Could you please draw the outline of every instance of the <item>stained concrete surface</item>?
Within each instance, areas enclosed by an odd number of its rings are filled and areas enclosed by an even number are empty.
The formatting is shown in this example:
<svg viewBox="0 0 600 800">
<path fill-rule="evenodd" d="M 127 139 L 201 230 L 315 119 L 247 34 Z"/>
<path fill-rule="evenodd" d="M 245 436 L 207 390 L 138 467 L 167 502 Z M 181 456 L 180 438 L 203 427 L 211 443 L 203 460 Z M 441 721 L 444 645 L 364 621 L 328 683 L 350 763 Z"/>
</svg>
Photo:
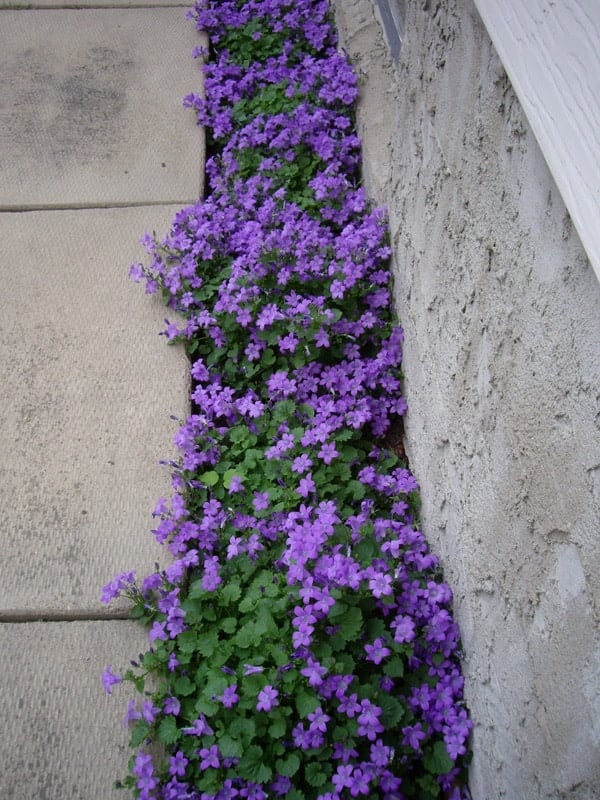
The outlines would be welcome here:
<svg viewBox="0 0 600 800">
<path fill-rule="evenodd" d="M 164 230 L 178 206 L 138 208 L 90 209 L 0 214 L 0 262 L 7 290 L 0 297 L 0 364 L 4 402 L 0 409 L 0 506 L 5 509 L 0 530 L 3 578 L 0 584 L 0 615 L 40 610 L 46 613 L 102 611 L 99 599 L 101 581 L 108 582 L 115 573 L 131 568 L 148 575 L 158 557 L 165 559 L 149 533 L 155 500 L 170 490 L 170 470 L 157 462 L 176 456 L 171 442 L 178 425 L 170 416 L 184 417 L 187 407 L 186 389 L 189 366 L 180 347 L 169 347 L 160 333 L 167 313 L 157 296 L 151 299 L 127 277 L 128 264 L 145 255 L 136 238 L 146 230 Z"/>
<path fill-rule="evenodd" d="M 370 0 L 338 0 L 337 8 L 342 44 L 359 69 L 364 110 L 375 102 L 377 125 L 358 108 L 370 192 L 389 207 L 396 275 L 396 302 L 405 333 L 403 370 L 409 410 L 406 420 L 406 443 L 413 470 L 421 484 L 423 528 L 455 592 L 455 610 L 463 634 L 467 698 L 474 723 L 471 789 L 475 800 L 592 800 L 600 797 L 600 488 L 600 328 L 600 287 L 522 110 L 471 0 L 446 0 L 406 5 L 405 38 L 395 71 Z"/>
<path fill-rule="evenodd" d="M 134 656 L 145 647 L 143 632 L 135 623 L 127 621 L 95 622 L 16 623 L 0 625 L 0 668 L 2 692 L 0 707 L 1 752 L 0 757 L 0 796 L 5 800 L 125 800 L 127 793 L 114 788 L 115 782 L 126 777 L 129 754 L 128 742 L 129 734 L 122 723 L 128 700 L 135 696 L 130 683 L 114 686 L 110 697 L 104 695 L 100 679 L 100 671 L 110 662 L 116 671 L 129 668 L 127 654 Z"/>
<path fill-rule="evenodd" d="M 202 43 L 182 8 L 80 8 L 70 9 L 0 10 L 0 149 L 1 157 L 0 208 L 44 207 L 193 201 L 201 190 L 198 172 L 198 136 L 193 113 L 182 112 L 183 97 L 199 86 L 199 63 L 190 57 L 192 49 Z"/>
<path fill-rule="evenodd" d="M 0 330 L 0 509 L 1 588 L 0 593 L 0 797 L 12 800 L 105 800 L 125 796 L 112 785 L 125 774 L 128 757 L 127 734 L 121 724 L 129 692 L 116 686 L 113 699 L 105 697 L 100 678 L 108 662 L 118 671 L 146 647 L 146 635 L 135 623 L 110 618 L 127 610 L 126 602 L 108 609 L 99 603 L 100 590 L 116 573 L 134 569 L 143 577 L 161 554 L 150 533 L 154 502 L 171 491 L 169 469 L 156 462 L 174 457 L 172 439 L 188 407 L 189 366 L 180 347 L 170 347 L 159 334 L 168 315 L 162 304 L 127 279 L 129 263 L 146 259 L 139 239 L 144 232 L 165 233 L 175 212 L 200 193 L 204 168 L 204 140 L 191 111 L 182 109 L 182 96 L 201 89 L 201 72 L 189 52 L 204 43 L 181 8 L 107 8 L 97 9 L 0 10 Z"/>
</svg>

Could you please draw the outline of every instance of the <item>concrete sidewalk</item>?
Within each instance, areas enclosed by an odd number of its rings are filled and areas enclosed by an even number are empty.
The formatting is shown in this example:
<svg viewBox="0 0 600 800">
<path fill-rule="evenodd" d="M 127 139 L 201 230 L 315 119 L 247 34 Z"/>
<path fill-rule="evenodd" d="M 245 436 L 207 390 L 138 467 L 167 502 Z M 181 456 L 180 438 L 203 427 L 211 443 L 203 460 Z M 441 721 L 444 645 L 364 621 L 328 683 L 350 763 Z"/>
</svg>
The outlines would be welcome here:
<svg viewBox="0 0 600 800">
<path fill-rule="evenodd" d="M 129 750 L 121 720 L 126 707 L 127 689 L 118 686 L 112 699 L 104 695 L 99 676 L 108 662 L 119 671 L 146 646 L 145 632 L 124 618 L 124 606 L 107 609 L 98 602 L 101 589 L 117 572 L 133 569 L 144 576 L 162 555 L 150 535 L 153 503 L 170 490 L 169 470 L 156 462 L 174 456 L 171 442 L 178 425 L 169 417 L 187 413 L 188 366 L 183 353 L 158 336 L 166 314 L 158 298 L 149 298 L 126 278 L 130 263 L 146 255 L 138 242 L 144 231 L 166 232 L 175 211 L 198 197 L 203 173 L 203 139 L 192 112 L 181 109 L 183 95 L 200 89 L 201 75 L 190 51 L 202 42 L 185 16 L 188 6 L 148 1 L 141 7 L 116 2 L 22 3 L 0 0 L 0 263 L 3 288 L 0 297 L 0 363 L 2 371 L 0 414 L 0 543 L 2 550 L 0 593 L 0 799 L 5 800 L 106 800 L 126 797 L 112 785 L 125 774 Z"/>
</svg>

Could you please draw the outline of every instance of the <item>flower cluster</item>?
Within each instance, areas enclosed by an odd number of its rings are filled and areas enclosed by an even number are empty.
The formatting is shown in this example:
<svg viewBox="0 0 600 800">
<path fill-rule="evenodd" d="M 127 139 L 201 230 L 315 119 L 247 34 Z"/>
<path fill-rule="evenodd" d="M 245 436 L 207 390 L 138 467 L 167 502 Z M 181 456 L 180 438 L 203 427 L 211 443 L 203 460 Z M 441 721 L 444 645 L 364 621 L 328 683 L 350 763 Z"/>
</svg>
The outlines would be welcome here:
<svg viewBox="0 0 600 800">
<path fill-rule="evenodd" d="M 204 65 L 206 97 L 186 97 L 210 135 L 209 196 L 177 213 L 170 232 L 161 244 L 146 236 L 150 266 L 134 265 L 130 274 L 151 292 L 161 290 L 173 315 L 164 335 L 185 342 L 192 361 L 192 412 L 175 437 L 181 456 L 173 471 L 173 496 L 156 504 L 154 536 L 170 553 L 169 565 L 137 583 L 132 573 L 120 574 L 102 590 L 105 603 L 122 594 L 134 600 L 135 614 L 150 626 L 150 650 L 124 676 L 146 696 L 126 712 L 136 754 L 126 783 L 141 800 L 227 799 L 344 800 L 361 796 L 385 799 L 467 797 L 462 784 L 471 724 L 464 707 L 457 626 L 451 616 L 451 594 L 417 524 L 418 484 L 385 439 L 407 407 L 400 393 L 402 332 L 392 319 L 386 219 L 382 209 L 371 209 L 359 184 L 360 144 L 352 125 L 357 80 L 338 50 L 326 0 L 205 0 L 194 7 L 196 26 L 210 35 L 210 60 Z M 103 679 L 107 692 L 122 679 L 108 667 Z"/>
</svg>

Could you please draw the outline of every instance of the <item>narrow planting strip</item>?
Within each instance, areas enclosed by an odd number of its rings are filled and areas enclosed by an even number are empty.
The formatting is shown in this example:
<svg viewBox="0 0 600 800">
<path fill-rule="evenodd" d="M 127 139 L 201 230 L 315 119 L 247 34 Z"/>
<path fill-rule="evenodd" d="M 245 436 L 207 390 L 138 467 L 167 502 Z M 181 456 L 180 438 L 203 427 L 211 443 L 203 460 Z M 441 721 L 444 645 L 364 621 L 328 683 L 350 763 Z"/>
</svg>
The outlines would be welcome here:
<svg viewBox="0 0 600 800">
<path fill-rule="evenodd" d="M 126 710 L 134 754 L 125 784 L 137 798 L 220 800 L 227 798 L 321 800 L 469 797 L 464 781 L 471 724 L 464 706 L 458 630 L 451 613 L 452 596 L 418 526 L 418 486 L 404 461 L 388 445 L 407 405 L 401 396 L 402 331 L 392 318 L 387 220 L 383 210 L 371 208 L 359 183 L 360 142 L 354 130 L 355 74 L 339 51 L 326 0 L 210 0 L 196 5 L 192 17 L 211 42 L 204 67 L 206 95 L 185 98 L 209 136 L 208 197 L 178 212 L 164 242 L 145 237 L 151 265 L 134 264 L 130 274 L 151 292 L 161 291 L 173 315 L 164 332 L 169 340 L 185 342 L 192 361 L 193 411 L 175 437 L 182 456 L 173 466 L 173 496 L 156 504 L 154 535 L 170 554 L 169 565 L 138 582 L 131 571 L 117 576 L 102 592 L 105 603 L 122 594 L 134 602 L 134 615 L 150 628 L 148 653 L 122 677 L 107 667 L 103 679 L 107 691 L 123 679 L 133 682 L 142 696 Z"/>
</svg>

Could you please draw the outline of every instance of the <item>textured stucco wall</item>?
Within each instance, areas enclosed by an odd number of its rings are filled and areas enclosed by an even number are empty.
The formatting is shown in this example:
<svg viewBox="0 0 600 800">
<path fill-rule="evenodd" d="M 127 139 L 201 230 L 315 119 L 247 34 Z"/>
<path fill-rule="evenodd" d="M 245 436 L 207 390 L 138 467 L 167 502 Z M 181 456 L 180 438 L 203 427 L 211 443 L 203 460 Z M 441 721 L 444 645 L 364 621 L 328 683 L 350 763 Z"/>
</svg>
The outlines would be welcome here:
<svg viewBox="0 0 600 800">
<path fill-rule="evenodd" d="M 336 11 L 343 46 L 357 65 L 362 82 L 359 122 L 366 157 L 365 176 L 371 192 L 389 207 L 396 266 L 396 301 L 405 333 L 405 392 L 410 406 L 405 432 L 411 465 L 422 486 L 424 529 L 455 592 L 455 610 L 462 629 L 468 701 L 475 724 L 471 788 L 475 800 L 589 800 L 600 796 L 600 288 L 535 139 L 471 0 L 417 0 L 405 3 L 405 37 L 397 66 L 392 67 L 370 0 L 337 0 Z"/>
</svg>

